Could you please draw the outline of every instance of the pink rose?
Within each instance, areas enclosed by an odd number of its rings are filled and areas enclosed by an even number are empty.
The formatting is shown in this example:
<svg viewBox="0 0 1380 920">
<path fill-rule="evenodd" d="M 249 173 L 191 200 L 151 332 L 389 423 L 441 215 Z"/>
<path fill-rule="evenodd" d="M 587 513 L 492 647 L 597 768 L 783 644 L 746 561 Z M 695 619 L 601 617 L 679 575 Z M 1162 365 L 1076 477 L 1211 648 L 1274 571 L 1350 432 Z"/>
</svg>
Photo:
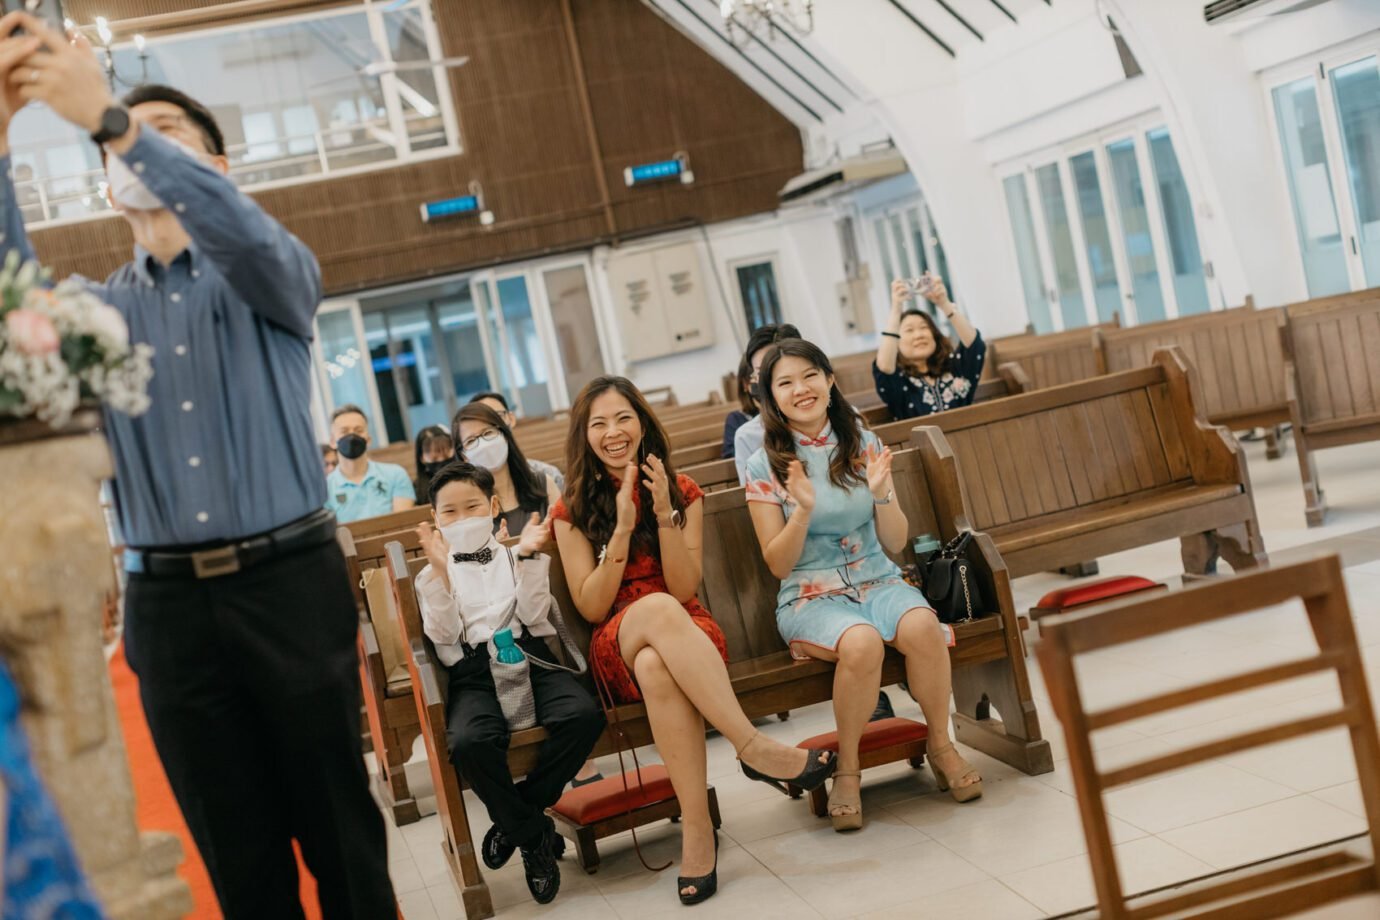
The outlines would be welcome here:
<svg viewBox="0 0 1380 920">
<path fill-rule="evenodd" d="M 20 353 L 31 356 L 39 356 L 56 352 L 60 345 L 60 338 L 50 318 L 36 310 L 20 308 L 12 311 L 5 317 L 8 335 L 11 343 Z"/>
</svg>

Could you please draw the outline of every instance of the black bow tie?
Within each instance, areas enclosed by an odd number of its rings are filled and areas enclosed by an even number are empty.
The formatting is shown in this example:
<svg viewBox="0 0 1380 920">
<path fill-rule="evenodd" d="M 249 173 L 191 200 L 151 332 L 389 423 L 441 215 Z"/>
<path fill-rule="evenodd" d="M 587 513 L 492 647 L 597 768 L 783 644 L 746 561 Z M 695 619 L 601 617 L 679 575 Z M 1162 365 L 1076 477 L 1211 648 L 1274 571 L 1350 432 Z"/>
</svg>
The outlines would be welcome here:
<svg viewBox="0 0 1380 920">
<path fill-rule="evenodd" d="M 493 549 L 485 547 L 474 553 L 469 553 L 457 552 L 453 554 L 453 561 L 457 563 L 472 562 L 482 565 L 486 565 L 490 563 L 494 557 Z"/>
</svg>

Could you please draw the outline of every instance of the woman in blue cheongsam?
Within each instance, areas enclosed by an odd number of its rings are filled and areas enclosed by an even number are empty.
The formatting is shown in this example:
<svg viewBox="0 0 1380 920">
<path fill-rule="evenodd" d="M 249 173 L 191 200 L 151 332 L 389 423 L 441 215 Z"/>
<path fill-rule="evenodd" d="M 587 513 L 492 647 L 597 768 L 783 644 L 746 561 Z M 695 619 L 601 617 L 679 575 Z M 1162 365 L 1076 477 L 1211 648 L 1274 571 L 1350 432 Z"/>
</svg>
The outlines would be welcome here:
<svg viewBox="0 0 1380 920">
<path fill-rule="evenodd" d="M 924 712 L 929 731 L 928 755 L 937 782 L 960 802 L 981 796 L 981 776 L 953 747 L 948 726 L 951 683 L 948 647 L 955 641 L 951 628 L 940 623 L 921 592 L 906 583 L 885 550 L 898 551 L 906 544 L 908 524 L 894 497 L 890 453 L 862 423 L 836 386 L 828 357 L 814 344 L 798 339 L 780 342 L 767 356 L 760 373 L 765 445 L 749 459 L 746 494 L 759 543 L 771 571 L 781 579 L 777 611 L 778 628 L 796 658 L 812 657 L 836 663 L 833 700 L 839 737 L 838 767 L 829 799 L 829 814 L 837 831 L 862 827 L 858 741 L 877 701 L 885 644 L 905 655 L 909 688 Z"/>
</svg>

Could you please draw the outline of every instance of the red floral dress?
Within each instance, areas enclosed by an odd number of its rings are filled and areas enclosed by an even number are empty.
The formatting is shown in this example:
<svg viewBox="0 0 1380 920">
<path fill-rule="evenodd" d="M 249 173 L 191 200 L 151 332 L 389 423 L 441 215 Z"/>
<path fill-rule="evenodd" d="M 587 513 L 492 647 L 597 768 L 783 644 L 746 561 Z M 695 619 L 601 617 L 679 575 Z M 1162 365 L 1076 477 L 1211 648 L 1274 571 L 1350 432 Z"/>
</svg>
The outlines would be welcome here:
<svg viewBox="0 0 1380 920">
<path fill-rule="evenodd" d="M 658 556 L 634 546 L 626 564 L 623 577 L 609 616 L 593 630 L 589 651 L 590 664 L 597 680 L 606 687 L 617 703 L 641 702 L 642 696 L 633 676 L 627 668 L 619 651 L 618 632 L 625 609 L 635 601 L 653 593 L 669 593 Z M 695 597 L 683 605 L 693 623 L 709 637 L 726 662 L 728 657 L 725 637 L 710 613 Z M 687 507 L 703 498 L 703 492 L 696 482 L 686 475 L 678 474 L 677 481 Z M 562 499 L 552 509 L 553 518 L 564 521 L 579 529 Z M 641 489 L 632 492 L 635 505 L 640 505 Z M 594 547 L 596 556 L 602 547 Z"/>
</svg>

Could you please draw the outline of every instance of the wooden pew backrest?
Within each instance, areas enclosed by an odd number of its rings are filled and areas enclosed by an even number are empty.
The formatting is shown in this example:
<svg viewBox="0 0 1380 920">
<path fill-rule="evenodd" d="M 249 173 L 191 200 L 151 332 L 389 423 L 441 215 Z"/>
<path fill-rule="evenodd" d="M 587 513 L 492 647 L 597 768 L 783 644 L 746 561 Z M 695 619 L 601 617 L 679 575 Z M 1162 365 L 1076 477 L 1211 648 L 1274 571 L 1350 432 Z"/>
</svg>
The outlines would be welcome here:
<svg viewBox="0 0 1380 920">
<path fill-rule="evenodd" d="M 1094 331 L 1120 327 L 1118 322 L 1054 333 L 1008 337 L 994 340 L 988 344 L 986 368 L 999 369 L 1002 364 L 1013 362 L 1019 364 L 1027 376 L 1032 388 L 1037 389 L 1088 379 L 1107 372 L 1094 336 Z"/>
<path fill-rule="evenodd" d="M 1245 307 L 1123 329 L 1102 330 L 1098 333 L 1108 373 L 1150 366 L 1155 348 L 1177 344 L 1196 371 L 1203 410 L 1211 421 L 1237 429 L 1276 425 L 1288 420 L 1280 330 L 1284 317 L 1281 309 L 1257 310 Z"/>
<path fill-rule="evenodd" d="M 1299 408 L 1305 427 L 1338 425 L 1351 421 L 1380 421 L 1380 288 L 1292 305 L 1285 308 L 1286 324 L 1284 341 L 1295 370 Z"/>
</svg>

